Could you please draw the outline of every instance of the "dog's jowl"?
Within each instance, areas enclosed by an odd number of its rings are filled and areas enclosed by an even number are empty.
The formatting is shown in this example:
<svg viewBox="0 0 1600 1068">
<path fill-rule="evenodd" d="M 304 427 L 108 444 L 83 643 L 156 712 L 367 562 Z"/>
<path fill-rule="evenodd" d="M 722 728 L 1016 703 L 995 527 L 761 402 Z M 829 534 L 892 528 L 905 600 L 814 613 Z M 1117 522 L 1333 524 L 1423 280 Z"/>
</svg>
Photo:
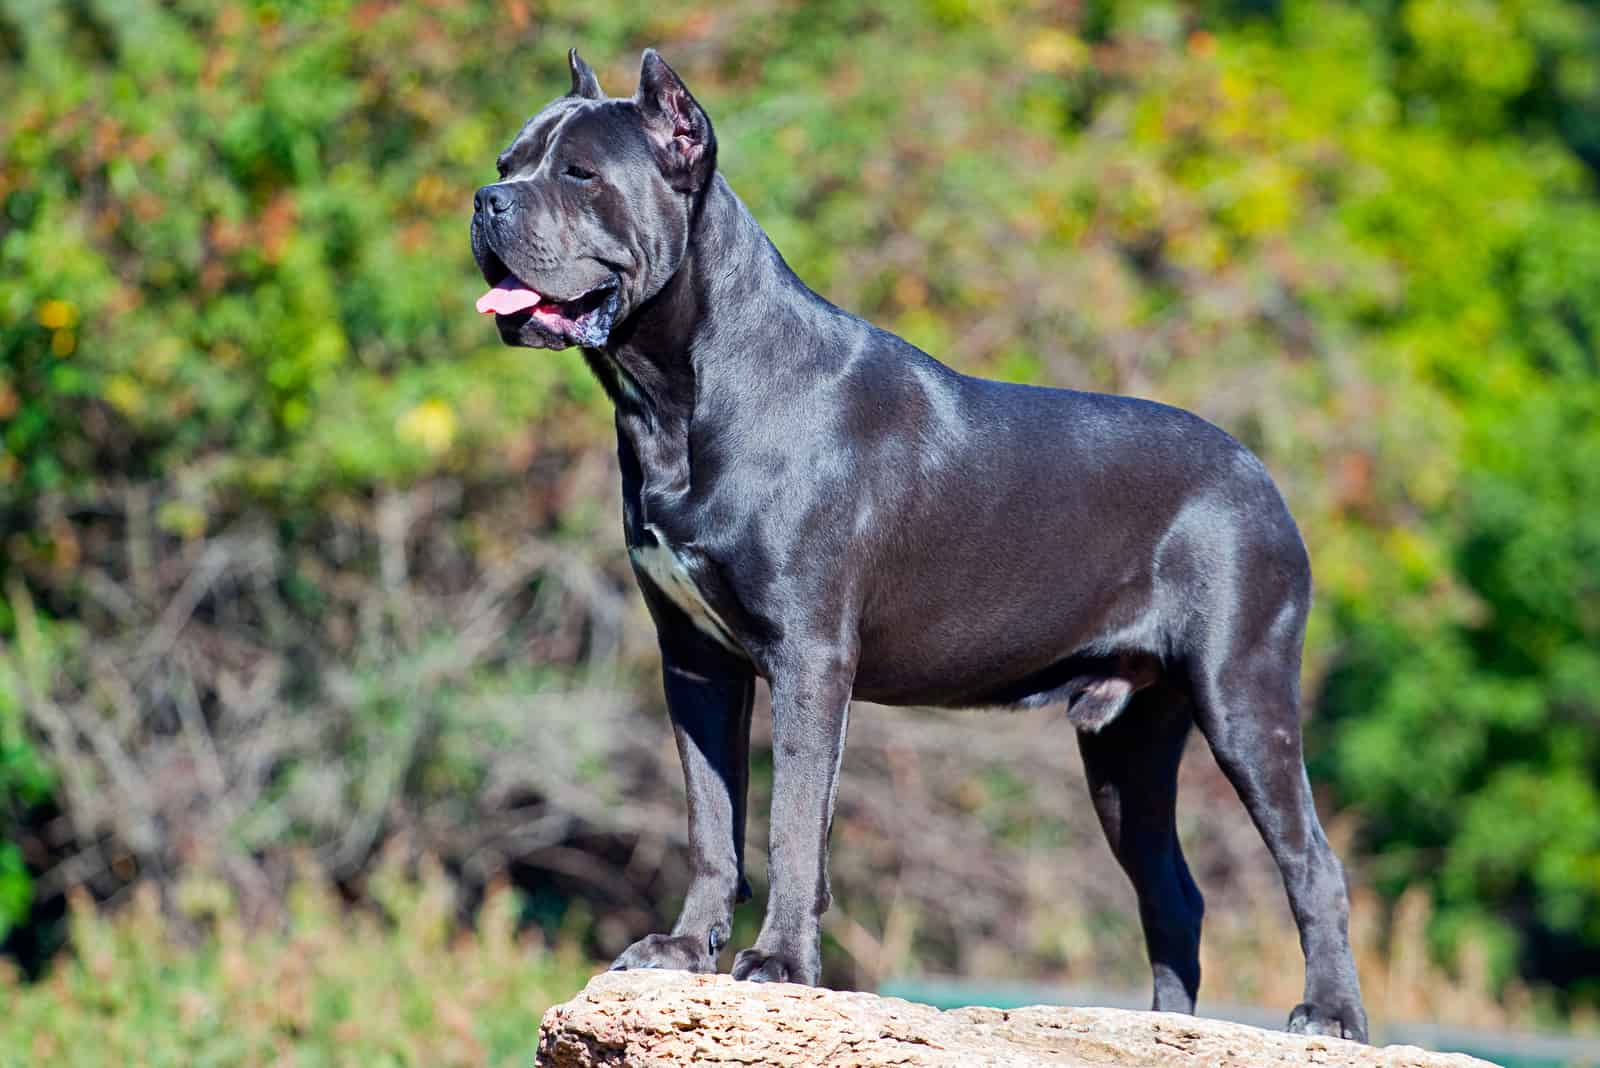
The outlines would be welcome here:
<svg viewBox="0 0 1600 1068">
<path fill-rule="evenodd" d="M 1187 734 L 1198 725 L 1280 866 L 1306 958 L 1305 996 L 1289 1018 L 1290 1030 L 1365 1039 L 1366 1025 L 1348 939 L 1346 880 L 1320 826 L 1302 765 L 1298 678 L 1311 583 L 1307 554 L 1285 504 L 1261 463 L 1232 437 L 1188 412 L 1141 400 L 968 378 L 812 293 L 792 272 L 719 172 L 713 124 L 683 83 L 656 53 L 646 51 L 636 93 L 610 99 L 574 52 L 571 91 L 530 118 L 498 160 L 500 180 L 477 192 L 471 246 L 490 288 L 479 301 L 509 345 L 580 349 L 615 404 L 626 542 L 660 638 L 665 691 L 686 776 L 693 880 L 676 927 L 630 946 L 614 966 L 714 970 L 742 897 L 748 736 L 755 677 L 772 688 L 774 765 L 767 914 L 758 938 L 732 962 L 736 978 L 817 982 L 821 917 L 829 905 L 827 846 L 850 699 L 927 706 L 1061 706 L 1076 731 L 1095 807 L 1112 849 L 1135 888 L 1154 976 L 1154 1008 L 1188 1012 L 1195 1008 L 1202 902 L 1175 835 L 1176 772 Z"/>
</svg>

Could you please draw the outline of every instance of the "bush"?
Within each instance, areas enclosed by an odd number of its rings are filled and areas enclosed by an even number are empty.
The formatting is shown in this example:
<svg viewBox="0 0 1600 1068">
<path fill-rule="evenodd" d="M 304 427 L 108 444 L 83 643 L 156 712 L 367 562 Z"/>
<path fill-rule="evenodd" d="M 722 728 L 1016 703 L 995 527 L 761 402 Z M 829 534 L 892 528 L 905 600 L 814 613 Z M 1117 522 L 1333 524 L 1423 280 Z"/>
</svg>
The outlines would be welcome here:
<svg viewBox="0 0 1600 1068">
<path fill-rule="evenodd" d="M 472 930 L 458 931 L 453 885 L 436 866 L 424 864 L 415 879 L 393 860 L 373 880 L 374 907 L 353 911 L 336 900 L 317 877 L 296 879 L 278 925 L 244 922 L 240 903 L 225 886 L 196 876 L 175 887 L 173 918 L 164 918 L 156 886 L 141 884 L 127 908 L 107 919 L 82 899 L 73 906 L 73 958 L 59 963 L 46 981 L 25 987 L 0 962 L 0 994 L 7 1008 L 0 1020 L 0 1048 L 28 1062 L 78 1066 L 272 1065 L 528 1065 L 537 1042 L 537 1022 L 545 1007 L 582 985 L 593 967 L 566 940 L 549 946 L 538 934 L 519 934 L 519 899 L 503 887 L 490 894 Z"/>
</svg>

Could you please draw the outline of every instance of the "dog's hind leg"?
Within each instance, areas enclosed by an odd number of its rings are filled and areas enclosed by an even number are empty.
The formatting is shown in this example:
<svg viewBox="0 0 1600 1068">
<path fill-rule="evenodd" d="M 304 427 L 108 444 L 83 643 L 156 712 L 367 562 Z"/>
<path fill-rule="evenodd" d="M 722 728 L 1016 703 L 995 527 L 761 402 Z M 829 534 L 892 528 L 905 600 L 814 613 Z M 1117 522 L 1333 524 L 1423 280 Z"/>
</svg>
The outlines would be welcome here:
<svg viewBox="0 0 1600 1068">
<path fill-rule="evenodd" d="M 1078 730 L 1078 741 L 1095 809 L 1109 844 L 1135 889 L 1154 980 L 1153 1006 L 1154 1010 L 1193 1013 L 1200 974 L 1198 951 L 1203 911 L 1202 896 L 1187 868 L 1176 832 L 1175 813 L 1178 768 L 1191 723 L 1191 711 L 1184 696 L 1167 685 L 1158 684 L 1138 692 L 1113 723 L 1096 732 Z"/>
<path fill-rule="evenodd" d="M 1191 671 L 1197 721 L 1221 767 L 1240 796 L 1279 867 L 1298 929 L 1306 963 L 1305 996 L 1289 1017 L 1288 1030 L 1367 1041 L 1367 1025 L 1348 935 L 1348 896 L 1344 873 L 1320 826 L 1304 766 L 1299 711 L 1299 626 L 1276 626 L 1263 636 L 1230 635 L 1227 654 Z M 1277 617 L 1280 624 L 1291 614 L 1287 608 Z"/>
</svg>

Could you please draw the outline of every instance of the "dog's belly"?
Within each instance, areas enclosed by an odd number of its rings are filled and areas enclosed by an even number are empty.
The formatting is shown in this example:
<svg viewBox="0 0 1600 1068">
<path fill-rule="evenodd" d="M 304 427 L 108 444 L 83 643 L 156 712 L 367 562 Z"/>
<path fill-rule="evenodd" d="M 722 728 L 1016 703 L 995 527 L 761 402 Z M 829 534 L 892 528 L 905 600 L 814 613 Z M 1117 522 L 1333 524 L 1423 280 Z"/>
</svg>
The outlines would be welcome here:
<svg viewBox="0 0 1600 1068">
<path fill-rule="evenodd" d="M 1057 602 L 1049 612 L 1026 600 L 987 602 L 974 598 L 959 606 L 950 605 L 864 628 L 855 689 L 856 697 L 888 704 L 914 704 L 963 707 L 1036 704 L 1053 694 L 1063 699 L 1100 678 L 1136 678 L 1139 686 L 1147 684 L 1148 664 L 1165 644 L 1166 623 L 1149 586 L 1133 589 L 1108 590 L 1071 606 Z M 1141 666 L 1136 670 L 1128 666 L 1131 658 Z"/>
<path fill-rule="evenodd" d="M 1057 650 L 1054 657 L 996 655 L 988 659 L 980 656 L 937 662 L 908 658 L 862 661 L 853 688 L 854 698 L 883 704 L 962 708 L 1001 707 L 1035 707 L 1071 702 L 1106 685 L 1129 687 L 1123 696 L 1148 683 L 1158 671 L 1144 665 L 1157 663 L 1153 654 L 1126 644 L 1107 656 L 1093 647 Z M 1140 665 L 1137 671 L 1119 669 L 1118 663 L 1133 659 Z"/>
</svg>

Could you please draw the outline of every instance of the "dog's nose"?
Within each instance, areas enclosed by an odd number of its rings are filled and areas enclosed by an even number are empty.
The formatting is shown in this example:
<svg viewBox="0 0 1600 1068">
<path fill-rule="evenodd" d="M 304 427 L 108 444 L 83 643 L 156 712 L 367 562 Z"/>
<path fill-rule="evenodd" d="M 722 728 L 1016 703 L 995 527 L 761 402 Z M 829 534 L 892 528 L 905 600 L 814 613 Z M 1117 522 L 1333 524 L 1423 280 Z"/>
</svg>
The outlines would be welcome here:
<svg viewBox="0 0 1600 1068">
<path fill-rule="evenodd" d="M 479 212 L 486 212 L 497 215 L 506 212 L 512 205 L 513 199 L 509 191 L 501 184 L 495 184 L 480 188 L 475 195 L 475 209 Z"/>
</svg>

